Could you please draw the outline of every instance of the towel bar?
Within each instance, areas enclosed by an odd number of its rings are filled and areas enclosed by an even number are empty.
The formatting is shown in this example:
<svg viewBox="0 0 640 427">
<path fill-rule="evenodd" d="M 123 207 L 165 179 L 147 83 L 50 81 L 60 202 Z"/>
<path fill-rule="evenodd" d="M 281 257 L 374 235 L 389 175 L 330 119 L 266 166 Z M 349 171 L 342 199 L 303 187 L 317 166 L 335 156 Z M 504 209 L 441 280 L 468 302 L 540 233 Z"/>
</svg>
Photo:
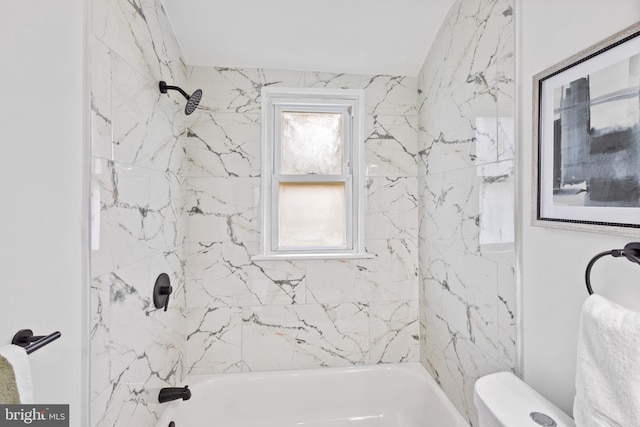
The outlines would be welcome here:
<svg viewBox="0 0 640 427">
<path fill-rule="evenodd" d="M 12 340 L 12 344 L 25 348 L 25 351 L 29 354 L 35 351 L 57 339 L 61 337 L 61 333 L 57 331 L 49 335 L 43 336 L 34 336 L 32 330 L 28 329 L 22 329 L 17 332 L 14 336 Z"/>
<path fill-rule="evenodd" d="M 591 259 L 587 266 L 585 273 L 585 280 L 587 289 L 590 296 L 594 293 L 591 286 L 590 277 L 591 270 L 596 261 L 605 256 L 610 255 L 614 257 L 618 257 L 623 256 L 632 262 L 634 262 L 640 265 L 640 242 L 632 242 L 625 245 L 624 249 L 615 249 L 598 253 Z"/>
</svg>

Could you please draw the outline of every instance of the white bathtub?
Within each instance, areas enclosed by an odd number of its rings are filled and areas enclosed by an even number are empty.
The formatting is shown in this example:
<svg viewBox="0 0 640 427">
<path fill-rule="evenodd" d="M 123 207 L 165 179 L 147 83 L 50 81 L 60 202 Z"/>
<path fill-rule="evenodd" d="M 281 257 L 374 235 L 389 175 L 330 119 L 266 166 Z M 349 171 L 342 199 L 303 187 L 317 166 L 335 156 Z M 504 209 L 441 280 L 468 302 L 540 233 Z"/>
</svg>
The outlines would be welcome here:
<svg viewBox="0 0 640 427">
<path fill-rule="evenodd" d="M 168 427 L 173 420 L 175 427 L 288 427 L 298 426 L 315 427 L 463 427 L 469 426 L 422 366 L 417 363 L 404 363 L 342 368 L 326 368 L 302 370 L 193 376 L 183 382 L 191 388 L 192 396 L 188 401 L 178 401 L 165 404 L 166 408 L 156 427 Z"/>
</svg>

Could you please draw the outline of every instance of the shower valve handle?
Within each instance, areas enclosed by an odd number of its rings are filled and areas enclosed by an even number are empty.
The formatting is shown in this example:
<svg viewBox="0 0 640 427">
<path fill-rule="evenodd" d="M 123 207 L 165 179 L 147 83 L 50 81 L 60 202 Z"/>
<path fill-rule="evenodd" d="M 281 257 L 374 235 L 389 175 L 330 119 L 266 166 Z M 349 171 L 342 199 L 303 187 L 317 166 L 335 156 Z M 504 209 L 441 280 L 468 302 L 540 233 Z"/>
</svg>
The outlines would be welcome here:
<svg viewBox="0 0 640 427">
<path fill-rule="evenodd" d="M 173 289 L 170 284 L 170 280 L 169 276 L 165 273 L 161 273 L 156 280 L 154 287 L 153 294 L 153 300 L 155 308 L 163 308 L 166 312 L 168 307 L 169 297 L 173 293 Z"/>
<path fill-rule="evenodd" d="M 161 286 L 160 293 L 162 295 L 166 295 L 166 297 L 164 307 L 164 311 L 167 311 L 169 301 L 169 297 L 171 294 L 173 290 L 174 289 L 170 286 L 163 286 L 162 288 Z"/>
</svg>

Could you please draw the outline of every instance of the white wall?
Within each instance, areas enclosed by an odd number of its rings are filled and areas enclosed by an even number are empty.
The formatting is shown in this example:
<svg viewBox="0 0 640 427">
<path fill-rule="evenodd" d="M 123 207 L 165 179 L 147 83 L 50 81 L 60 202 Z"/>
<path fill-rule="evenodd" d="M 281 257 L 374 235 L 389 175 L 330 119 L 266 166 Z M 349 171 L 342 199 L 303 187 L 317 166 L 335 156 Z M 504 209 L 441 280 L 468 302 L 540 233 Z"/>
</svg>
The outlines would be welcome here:
<svg viewBox="0 0 640 427">
<path fill-rule="evenodd" d="M 83 235 L 86 223 L 83 191 L 87 180 L 84 174 L 84 26 L 85 0 L 31 0 L 4 2 L 0 21 L 1 84 L 0 119 L 2 153 L 0 157 L 0 193 L 3 197 L 0 212 L 0 270 L 2 274 L 0 313 L 0 345 L 8 344 L 16 331 L 27 327 L 39 335 L 61 330 L 62 338 L 31 355 L 36 403 L 70 403 L 72 426 L 86 425 L 81 418 L 83 412 L 83 311 L 85 307 L 85 281 L 83 265 L 85 250 Z"/>
<path fill-rule="evenodd" d="M 640 240 L 640 237 L 628 237 L 531 227 L 531 218 L 532 82 L 532 76 L 640 20 L 640 4 L 635 0 L 620 0 L 613 2 L 594 0 L 517 0 L 517 51 L 519 170 L 520 243 L 522 304 L 522 375 L 527 382 L 567 412 L 571 413 L 574 391 L 575 357 L 580 307 L 588 295 L 584 282 L 584 271 L 588 262 L 596 253 L 615 248 L 621 248 L 628 242 Z M 640 299 L 640 288 L 623 290 L 619 284 L 625 282 L 638 283 L 640 276 L 638 266 L 623 260 L 610 258 L 601 260 L 594 268 L 592 278 L 594 290 L 620 302 L 631 304 L 630 299 Z"/>
</svg>

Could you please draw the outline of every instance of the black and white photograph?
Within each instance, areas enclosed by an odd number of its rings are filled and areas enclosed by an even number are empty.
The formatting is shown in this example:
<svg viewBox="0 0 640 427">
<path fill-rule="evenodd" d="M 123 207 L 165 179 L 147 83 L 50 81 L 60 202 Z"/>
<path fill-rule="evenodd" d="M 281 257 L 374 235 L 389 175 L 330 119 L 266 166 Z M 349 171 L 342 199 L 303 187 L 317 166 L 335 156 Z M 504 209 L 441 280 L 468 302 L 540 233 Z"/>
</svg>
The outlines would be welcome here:
<svg viewBox="0 0 640 427">
<path fill-rule="evenodd" d="M 539 94 L 538 105 L 538 202 L 537 219 L 544 220 L 632 227 L 639 227 L 637 219 L 640 206 L 640 80 L 640 39 L 636 33 L 601 47 L 589 55 L 572 57 L 569 64 L 564 62 L 537 77 Z"/>
</svg>

